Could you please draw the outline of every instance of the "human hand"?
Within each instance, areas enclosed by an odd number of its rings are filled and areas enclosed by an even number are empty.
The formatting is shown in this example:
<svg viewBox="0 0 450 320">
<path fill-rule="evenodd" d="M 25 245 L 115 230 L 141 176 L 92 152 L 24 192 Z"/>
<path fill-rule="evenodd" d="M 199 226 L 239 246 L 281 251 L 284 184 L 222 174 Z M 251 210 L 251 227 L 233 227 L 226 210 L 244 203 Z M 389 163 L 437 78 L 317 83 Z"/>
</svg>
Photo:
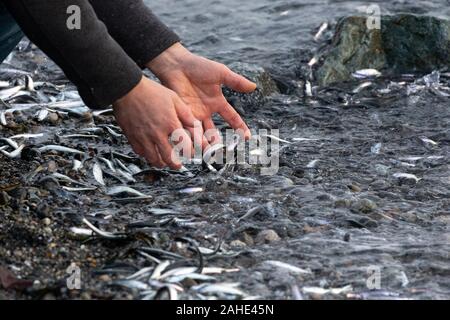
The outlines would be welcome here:
<svg viewBox="0 0 450 320">
<path fill-rule="evenodd" d="M 181 134 L 182 139 L 178 141 L 182 146 L 183 150 L 193 150 L 193 144 L 191 138 L 183 129 L 192 129 L 196 120 L 193 115 L 190 108 L 181 100 L 175 92 L 145 77 L 143 77 L 139 84 L 130 92 L 125 96 L 117 101 L 113 105 L 114 113 L 117 121 L 135 152 L 144 157 L 153 165 L 160 168 L 167 166 L 173 169 L 180 169 L 182 165 L 180 160 L 173 151 L 173 147 L 169 141 L 169 136 L 176 131 Z"/>
<path fill-rule="evenodd" d="M 195 118 L 202 122 L 204 131 L 209 133 L 208 142 L 213 143 L 220 141 L 220 136 L 212 120 L 212 115 L 216 113 L 220 114 L 227 123 L 235 130 L 242 130 L 246 139 L 251 137 L 250 131 L 246 124 L 232 106 L 227 101 L 223 95 L 221 86 L 224 85 L 236 91 L 244 93 L 250 93 L 256 89 L 256 84 L 233 72 L 229 68 L 224 65 L 193 54 L 179 43 L 174 45 L 165 51 L 159 56 L 146 65 L 161 81 L 162 84 L 176 92 L 181 99 L 190 107 Z M 202 146 L 205 147 L 205 140 Z"/>
</svg>

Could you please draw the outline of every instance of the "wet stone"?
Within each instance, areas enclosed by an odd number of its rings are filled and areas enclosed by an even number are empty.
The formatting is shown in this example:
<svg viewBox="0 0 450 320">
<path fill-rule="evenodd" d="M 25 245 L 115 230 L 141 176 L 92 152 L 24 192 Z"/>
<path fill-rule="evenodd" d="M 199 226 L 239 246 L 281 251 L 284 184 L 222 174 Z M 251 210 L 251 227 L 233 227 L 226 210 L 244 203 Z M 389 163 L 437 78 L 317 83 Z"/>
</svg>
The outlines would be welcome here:
<svg viewBox="0 0 450 320">
<path fill-rule="evenodd" d="M 259 233 L 258 234 L 256 237 L 256 243 L 259 244 L 265 244 L 275 242 L 281 240 L 281 239 L 277 233 L 273 230 L 269 229 L 268 230 L 264 230 Z"/>
<path fill-rule="evenodd" d="M 368 199 L 361 199 L 352 203 L 351 208 L 354 211 L 364 213 L 369 213 L 375 210 L 376 210 L 377 206 L 376 203 Z"/>
<path fill-rule="evenodd" d="M 450 66 L 450 21 L 428 16 L 419 16 L 408 14 L 401 14 L 390 16 L 381 16 L 381 29 L 367 28 L 367 17 L 359 16 L 343 17 L 337 24 L 334 37 L 330 46 L 323 57 L 323 63 L 317 70 L 316 74 L 319 84 L 323 86 L 352 79 L 352 73 L 364 69 L 370 69 L 385 70 L 389 73 L 397 74 L 419 72 L 426 73 Z"/>
</svg>

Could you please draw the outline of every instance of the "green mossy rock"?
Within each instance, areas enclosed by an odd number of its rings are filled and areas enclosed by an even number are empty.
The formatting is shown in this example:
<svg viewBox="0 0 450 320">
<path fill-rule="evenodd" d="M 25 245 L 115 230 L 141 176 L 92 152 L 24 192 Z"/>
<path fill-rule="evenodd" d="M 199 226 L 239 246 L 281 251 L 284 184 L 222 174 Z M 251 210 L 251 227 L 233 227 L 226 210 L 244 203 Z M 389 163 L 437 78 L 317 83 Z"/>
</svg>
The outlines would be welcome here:
<svg viewBox="0 0 450 320">
<path fill-rule="evenodd" d="M 450 67 L 450 21 L 427 16 L 419 16 L 407 14 L 390 16 L 382 16 L 381 21 L 381 29 L 368 29 L 366 23 L 368 17 L 347 17 L 340 20 L 337 25 L 335 34 L 331 44 L 321 58 L 322 62 L 316 72 L 316 78 L 319 84 L 324 86 L 334 83 L 350 80 L 352 73 L 358 70 L 371 68 L 386 71 L 391 74 L 418 72 L 427 73 L 437 69 Z"/>
</svg>

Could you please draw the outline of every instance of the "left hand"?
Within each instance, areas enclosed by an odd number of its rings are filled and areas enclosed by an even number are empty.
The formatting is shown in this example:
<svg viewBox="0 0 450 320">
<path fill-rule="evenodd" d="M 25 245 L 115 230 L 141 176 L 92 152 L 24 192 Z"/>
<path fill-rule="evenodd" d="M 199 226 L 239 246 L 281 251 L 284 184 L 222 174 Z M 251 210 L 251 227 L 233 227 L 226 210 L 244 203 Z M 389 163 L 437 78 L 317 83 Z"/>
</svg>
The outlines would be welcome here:
<svg viewBox="0 0 450 320">
<path fill-rule="evenodd" d="M 206 133 L 207 142 L 203 139 L 203 148 L 207 147 L 209 143 L 216 143 L 220 141 L 220 136 L 213 122 L 212 117 L 214 113 L 220 114 L 227 123 L 234 129 L 243 131 L 245 139 L 249 139 L 251 135 L 250 131 L 246 124 L 240 116 L 235 110 L 227 101 L 223 95 L 221 87 L 224 85 L 236 91 L 243 93 L 250 93 L 256 89 L 256 84 L 237 74 L 224 65 L 193 54 L 185 48 L 179 42 L 165 51 L 159 56 L 146 65 L 159 78 L 163 85 L 176 92 L 183 101 L 190 107 L 195 118 L 200 120 Z"/>
</svg>

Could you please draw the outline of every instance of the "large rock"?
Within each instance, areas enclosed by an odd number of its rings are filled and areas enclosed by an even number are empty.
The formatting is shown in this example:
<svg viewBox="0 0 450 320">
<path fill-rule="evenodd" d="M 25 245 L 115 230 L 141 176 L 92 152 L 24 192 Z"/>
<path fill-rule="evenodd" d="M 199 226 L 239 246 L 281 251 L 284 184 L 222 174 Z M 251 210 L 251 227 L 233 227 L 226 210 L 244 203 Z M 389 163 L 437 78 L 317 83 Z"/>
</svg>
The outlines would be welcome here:
<svg viewBox="0 0 450 320">
<path fill-rule="evenodd" d="M 371 68 L 379 70 L 383 69 L 388 73 L 430 72 L 441 68 L 450 67 L 450 21 L 427 16 L 418 16 L 406 14 L 391 16 L 382 16 L 381 21 L 381 29 L 369 29 L 366 24 L 368 17 L 349 17 L 341 19 L 337 25 L 335 34 L 330 46 L 322 58 L 323 62 L 316 71 L 316 77 L 320 85 L 326 85 L 351 79 L 352 73 L 358 70 Z"/>
</svg>

